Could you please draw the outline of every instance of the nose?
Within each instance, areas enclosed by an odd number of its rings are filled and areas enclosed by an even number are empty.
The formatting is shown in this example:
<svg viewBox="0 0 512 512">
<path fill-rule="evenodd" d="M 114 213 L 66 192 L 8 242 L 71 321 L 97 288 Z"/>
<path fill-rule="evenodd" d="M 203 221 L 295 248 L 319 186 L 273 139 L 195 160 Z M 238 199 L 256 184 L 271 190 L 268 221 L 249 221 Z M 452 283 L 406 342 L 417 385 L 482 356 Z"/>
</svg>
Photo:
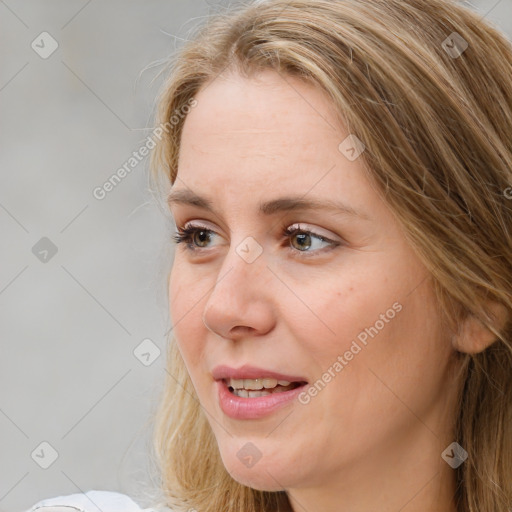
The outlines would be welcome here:
<svg viewBox="0 0 512 512">
<path fill-rule="evenodd" d="M 203 316 L 204 325 L 212 332 L 223 338 L 235 340 L 243 337 L 263 335 L 271 330 L 275 322 L 275 309 L 273 305 L 272 282 L 273 274 L 267 267 L 266 259 L 264 253 L 260 254 L 254 261 L 246 258 L 243 252 L 237 252 L 237 247 L 233 245 L 226 256 L 217 277 L 215 285 L 205 305 Z"/>
</svg>

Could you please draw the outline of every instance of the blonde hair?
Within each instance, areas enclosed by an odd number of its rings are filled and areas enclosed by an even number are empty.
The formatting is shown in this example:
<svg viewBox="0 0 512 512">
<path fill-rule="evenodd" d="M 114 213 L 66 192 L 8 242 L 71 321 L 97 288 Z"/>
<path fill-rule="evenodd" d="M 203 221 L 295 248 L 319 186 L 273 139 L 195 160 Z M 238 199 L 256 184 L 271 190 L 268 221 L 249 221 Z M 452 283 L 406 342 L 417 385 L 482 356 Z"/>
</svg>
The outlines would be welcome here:
<svg viewBox="0 0 512 512">
<path fill-rule="evenodd" d="M 227 69 L 248 76 L 264 68 L 304 79 L 323 89 L 329 95 L 341 123 L 367 146 L 362 157 L 368 173 L 401 224 L 410 243 L 429 270 L 448 325 L 456 331 L 462 319 L 471 314 L 482 322 L 497 339 L 480 353 L 461 354 L 463 372 L 456 421 L 456 440 L 468 453 L 468 459 L 456 470 L 457 486 L 456 502 L 459 512 L 508 512 L 512 504 L 512 292 L 512 201 L 505 192 L 512 184 L 512 48 L 507 38 L 473 12 L 451 0 L 266 0 L 210 18 L 169 62 L 170 73 L 158 101 L 157 124 L 166 128 L 151 156 L 151 171 L 156 180 L 164 176 L 168 184 L 176 180 L 180 139 L 187 105 L 191 105 L 199 90 Z M 196 509 L 201 512 L 267 512 L 288 509 L 287 493 L 253 490 L 235 481 L 224 468 L 214 436 L 193 387 L 174 339 L 169 339 L 168 374 L 156 419 L 153 448 L 159 463 L 166 504 L 177 511 Z M 507 313 L 506 325 L 496 326 L 488 307 L 489 301 L 502 305 Z"/>
</svg>

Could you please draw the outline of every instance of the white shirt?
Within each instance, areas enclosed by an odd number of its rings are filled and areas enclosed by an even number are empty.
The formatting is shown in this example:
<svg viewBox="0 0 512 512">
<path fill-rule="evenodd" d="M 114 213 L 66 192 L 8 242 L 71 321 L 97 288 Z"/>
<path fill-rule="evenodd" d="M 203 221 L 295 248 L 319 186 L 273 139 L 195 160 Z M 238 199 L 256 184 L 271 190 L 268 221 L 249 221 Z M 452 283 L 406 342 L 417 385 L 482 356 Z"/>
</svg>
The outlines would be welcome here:
<svg viewBox="0 0 512 512">
<path fill-rule="evenodd" d="M 27 512 L 157 512 L 157 509 L 151 508 L 141 509 L 129 496 L 117 492 L 90 490 L 88 492 L 44 499 L 32 506 Z M 169 508 L 165 508 L 166 511 L 172 512 Z"/>
</svg>

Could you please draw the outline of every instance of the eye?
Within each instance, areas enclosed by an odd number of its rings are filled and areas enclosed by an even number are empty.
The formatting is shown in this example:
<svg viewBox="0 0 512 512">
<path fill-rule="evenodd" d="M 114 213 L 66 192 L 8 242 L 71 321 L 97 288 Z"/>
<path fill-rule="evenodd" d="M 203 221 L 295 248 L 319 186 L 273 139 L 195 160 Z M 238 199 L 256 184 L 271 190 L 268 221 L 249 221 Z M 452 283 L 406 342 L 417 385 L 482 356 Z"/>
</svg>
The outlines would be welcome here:
<svg viewBox="0 0 512 512">
<path fill-rule="evenodd" d="M 197 241 L 199 249 L 206 248 L 201 244 L 206 244 L 211 238 L 212 230 L 203 226 L 197 226 L 189 225 L 191 226 L 177 227 L 177 232 L 173 236 L 174 241 L 178 244 L 181 243 L 185 243 L 187 249 L 192 251 L 197 250 L 196 243 Z"/>
<path fill-rule="evenodd" d="M 313 253 L 324 252 L 324 250 L 320 250 L 330 247 L 333 248 L 341 244 L 341 242 L 332 240 L 324 236 L 307 229 L 301 228 L 299 224 L 298 227 L 289 227 L 284 232 L 284 238 L 289 239 L 292 246 L 302 253 Z M 292 243 L 296 239 L 297 244 Z M 317 250 L 308 250 L 311 248 L 315 249 Z"/>
<path fill-rule="evenodd" d="M 342 244 L 342 242 L 332 240 L 313 231 L 301 228 L 299 224 L 298 227 L 291 226 L 285 229 L 282 234 L 282 241 L 290 242 L 287 245 L 290 250 L 300 257 L 310 257 L 309 253 L 313 253 L 324 252 L 325 246 L 333 248 Z M 208 249 L 208 244 L 216 233 L 210 229 L 199 225 L 187 225 L 183 227 L 177 227 L 177 232 L 173 235 L 173 239 L 177 244 L 184 243 L 187 250 L 199 252 L 204 249 Z M 324 243 L 324 247 L 317 247 L 322 245 Z M 296 239 L 296 243 L 292 242 Z M 308 250 L 312 248 L 316 250 Z"/>
</svg>

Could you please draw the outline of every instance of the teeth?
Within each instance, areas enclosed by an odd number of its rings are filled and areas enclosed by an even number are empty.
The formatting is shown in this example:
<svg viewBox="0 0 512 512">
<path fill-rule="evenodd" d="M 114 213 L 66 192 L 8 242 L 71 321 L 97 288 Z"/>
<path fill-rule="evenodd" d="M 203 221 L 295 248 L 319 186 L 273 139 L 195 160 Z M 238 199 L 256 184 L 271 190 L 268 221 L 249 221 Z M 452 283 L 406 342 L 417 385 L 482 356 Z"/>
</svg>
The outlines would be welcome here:
<svg viewBox="0 0 512 512">
<path fill-rule="evenodd" d="M 240 389 L 244 388 L 244 380 L 242 379 L 229 379 L 229 385 L 235 389 Z"/>
<path fill-rule="evenodd" d="M 263 389 L 264 385 L 263 384 L 262 379 L 244 379 L 243 382 L 243 387 L 248 390 L 258 390 Z"/>
<path fill-rule="evenodd" d="M 268 395 L 273 394 L 269 391 L 265 391 L 255 390 L 257 391 L 242 389 L 234 389 L 232 393 L 239 397 L 248 398 L 254 398 Z"/>
<path fill-rule="evenodd" d="M 287 386 L 291 384 L 289 381 L 283 380 L 279 380 L 271 378 L 253 379 L 235 379 L 231 378 L 226 380 L 229 386 L 236 390 L 262 390 L 263 388 L 270 389 L 274 388 L 278 385 L 283 386 Z"/>
<path fill-rule="evenodd" d="M 264 378 L 266 379 L 263 379 L 263 386 L 266 388 L 272 388 L 276 386 L 277 386 L 278 383 L 277 379 L 268 378 Z"/>
</svg>

